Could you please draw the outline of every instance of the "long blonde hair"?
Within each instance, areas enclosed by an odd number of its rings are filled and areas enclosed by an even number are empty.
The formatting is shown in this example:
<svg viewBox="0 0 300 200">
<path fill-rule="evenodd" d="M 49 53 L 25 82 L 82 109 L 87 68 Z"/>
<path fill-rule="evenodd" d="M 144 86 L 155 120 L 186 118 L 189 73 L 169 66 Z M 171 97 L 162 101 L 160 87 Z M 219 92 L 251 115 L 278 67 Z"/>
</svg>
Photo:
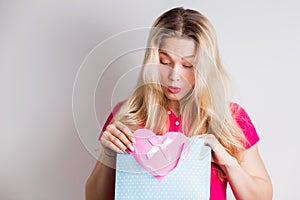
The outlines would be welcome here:
<svg viewBox="0 0 300 200">
<path fill-rule="evenodd" d="M 149 129 L 158 134 L 163 134 L 167 132 L 169 127 L 169 119 L 167 113 L 167 100 L 164 94 L 159 80 L 158 67 L 160 65 L 159 54 L 159 49 L 163 40 L 170 37 L 185 38 L 191 39 L 195 41 L 196 51 L 196 55 L 194 67 L 195 84 L 193 90 L 180 101 L 180 113 L 182 117 L 182 132 L 189 137 L 206 133 L 214 134 L 219 141 L 232 156 L 239 158 L 239 153 L 244 150 L 243 142 L 247 140 L 232 115 L 229 96 L 227 87 L 229 79 L 221 63 L 217 43 L 215 31 L 209 21 L 200 13 L 194 10 L 186 9 L 180 7 L 169 10 L 160 16 L 155 22 L 150 32 L 146 50 L 142 67 L 137 84 L 129 99 L 124 102 L 121 108 L 114 118 L 114 120 L 120 120 L 134 131 L 136 129 L 141 126 Z"/>
</svg>

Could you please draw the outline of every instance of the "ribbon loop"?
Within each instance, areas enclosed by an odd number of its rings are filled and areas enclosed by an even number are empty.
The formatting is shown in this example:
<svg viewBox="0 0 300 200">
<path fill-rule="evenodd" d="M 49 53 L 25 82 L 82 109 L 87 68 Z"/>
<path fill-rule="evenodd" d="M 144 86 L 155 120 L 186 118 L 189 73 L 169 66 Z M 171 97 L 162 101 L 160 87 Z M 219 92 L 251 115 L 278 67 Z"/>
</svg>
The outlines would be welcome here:
<svg viewBox="0 0 300 200">
<path fill-rule="evenodd" d="M 171 139 L 167 137 L 164 141 L 164 142 L 160 144 L 157 140 L 150 138 L 148 140 L 153 146 L 146 155 L 147 155 L 147 158 L 150 159 L 153 157 L 156 152 L 161 151 L 166 159 L 169 161 L 171 161 L 171 154 L 168 149 L 167 146 L 172 143 L 172 139 Z"/>
</svg>

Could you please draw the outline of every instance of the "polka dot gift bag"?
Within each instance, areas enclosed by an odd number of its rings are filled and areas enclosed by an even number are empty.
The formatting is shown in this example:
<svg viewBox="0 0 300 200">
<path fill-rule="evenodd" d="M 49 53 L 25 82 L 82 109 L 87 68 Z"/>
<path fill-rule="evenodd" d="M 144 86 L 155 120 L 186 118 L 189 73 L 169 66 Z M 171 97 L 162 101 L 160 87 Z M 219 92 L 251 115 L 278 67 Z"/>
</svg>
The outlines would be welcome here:
<svg viewBox="0 0 300 200">
<path fill-rule="evenodd" d="M 200 138 L 188 138 L 181 133 L 175 132 L 169 132 L 162 136 L 156 136 L 152 131 L 145 129 L 139 129 L 133 133 L 137 142 L 133 144 L 135 150 L 126 154 L 117 154 L 116 171 L 115 200 L 145 200 L 168 199 L 177 200 L 187 199 L 191 200 L 195 199 L 208 200 L 210 192 L 211 149 L 204 145 L 204 140 Z"/>
</svg>

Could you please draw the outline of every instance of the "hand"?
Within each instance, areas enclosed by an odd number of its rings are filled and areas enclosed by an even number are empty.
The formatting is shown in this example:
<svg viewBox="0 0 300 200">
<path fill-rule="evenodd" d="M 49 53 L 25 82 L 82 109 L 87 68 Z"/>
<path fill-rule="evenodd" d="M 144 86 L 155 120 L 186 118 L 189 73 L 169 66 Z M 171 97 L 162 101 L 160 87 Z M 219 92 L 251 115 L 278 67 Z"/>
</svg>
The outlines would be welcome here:
<svg viewBox="0 0 300 200">
<path fill-rule="evenodd" d="M 226 172 L 225 167 L 233 164 L 237 162 L 236 158 L 230 155 L 216 138 L 213 134 L 203 134 L 195 137 L 204 138 L 204 144 L 211 147 L 212 151 L 212 162 L 213 162 L 220 166 L 223 171 Z"/>
<path fill-rule="evenodd" d="M 122 153 L 126 152 L 126 148 L 132 151 L 134 151 L 134 149 L 131 143 L 135 143 L 135 140 L 133 135 L 129 128 L 122 123 L 118 121 L 115 122 L 107 126 L 106 130 L 103 133 L 100 139 L 101 144 L 104 148 L 104 153 L 108 155 L 109 156 L 114 156 L 116 152 L 121 153 Z"/>
</svg>

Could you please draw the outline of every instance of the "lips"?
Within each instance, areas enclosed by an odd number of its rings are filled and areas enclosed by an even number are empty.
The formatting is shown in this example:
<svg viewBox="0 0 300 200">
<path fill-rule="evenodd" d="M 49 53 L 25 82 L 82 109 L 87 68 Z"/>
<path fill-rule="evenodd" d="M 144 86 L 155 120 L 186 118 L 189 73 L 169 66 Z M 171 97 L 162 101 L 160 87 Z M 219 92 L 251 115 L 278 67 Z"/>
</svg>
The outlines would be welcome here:
<svg viewBox="0 0 300 200">
<path fill-rule="evenodd" d="M 169 92 L 173 94 L 175 94 L 179 93 L 181 89 L 178 87 L 173 86 L 169 86 L 168 89 Z"/>
</svg>

